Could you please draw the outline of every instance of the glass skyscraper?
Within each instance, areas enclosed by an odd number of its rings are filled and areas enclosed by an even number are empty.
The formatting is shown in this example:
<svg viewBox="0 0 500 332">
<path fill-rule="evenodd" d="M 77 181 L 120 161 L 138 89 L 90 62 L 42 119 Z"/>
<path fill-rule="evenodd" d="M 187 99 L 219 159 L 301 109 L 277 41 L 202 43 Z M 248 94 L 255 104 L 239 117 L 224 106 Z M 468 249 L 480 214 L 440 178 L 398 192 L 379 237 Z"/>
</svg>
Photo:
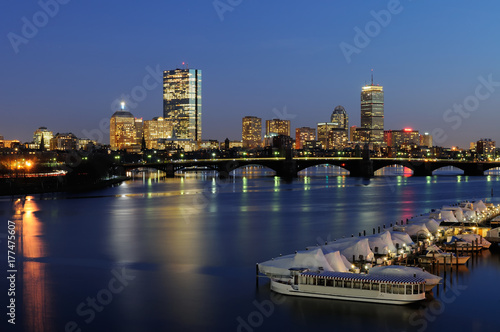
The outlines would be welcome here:
<svg viewBox="0 0 500 332">
<path fill-rule="evenodd" d="M 202 137 L 202 127 L 201 123 L 202 109 L 201 87 L 202 79 L 201 70 L 193 69 L 177 69 L 164 71 L 163 80 L 163 108 L 164 120 L 168 122 L 172 129 L 172 137 L 180 139 L 190 139 L 200 141 Z"/>
<path fill-rule="evenodd" d="M 361 128 L 359 130 L 362 137 L 360 137 L 361 141 L 368 143 L 376 143 L 380 144 L 384 142 L 384 96 L 383 87 L 378 85 L 374 85 L 372 80 L 371 85 L 362 86 L 361 99 Z"/>
</svg>

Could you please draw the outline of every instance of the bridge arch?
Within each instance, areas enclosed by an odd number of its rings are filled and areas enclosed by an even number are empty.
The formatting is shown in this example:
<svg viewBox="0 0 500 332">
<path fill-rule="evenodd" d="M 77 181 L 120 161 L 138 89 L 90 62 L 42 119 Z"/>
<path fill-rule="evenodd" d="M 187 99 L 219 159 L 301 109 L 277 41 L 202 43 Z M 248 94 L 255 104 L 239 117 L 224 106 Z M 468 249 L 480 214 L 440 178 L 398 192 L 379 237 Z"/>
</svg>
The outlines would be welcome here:
<svg viewBox="0 0 500 332">
<path fill-rule="evenodd" d="M 232 169 L 229 173 L 233 175 L 235 175 L 235 171 L 240 170 L 242 171 L 247 168 L 255 167 L 259 167 L 263 170 L 261 171 L 271 171 L 275 173 L 277 173 L 277 171 L 268 165 L 263 165 L 259 163 L 257 163 L 253 162 L 255 163 L 243 164 L 245 165 L 240 165 Z"/>
<path fill-rule="evenodd" d="M 376 169 L 376 171 L 374 168 L 374 174 L 377 176 L 384 176 L 388 175 L 395 176 L 412 176 L 414 173 L 414 169 L 412 165 L 401 163 L 393 163 L 395 164 L 387 165 L 383 166 Z"/>
<path fill-rule="evenodd" d="M 334 167 L 340 171 L 340 173 L 346 173 L 344 174 L 335 174 L 338 175 L 350 175 L 350 171 L 346 163 L 339 161 L 327 162 L 323 162 L 319 161 L 315 163 L 310 163 L 299 165 L 297 165 L 297 173 L 300 175 L 305 175 L 304 173 L 310 168 L 314 167 L 323 166 L 330 167 L 330 166 Z"/>
</svg>

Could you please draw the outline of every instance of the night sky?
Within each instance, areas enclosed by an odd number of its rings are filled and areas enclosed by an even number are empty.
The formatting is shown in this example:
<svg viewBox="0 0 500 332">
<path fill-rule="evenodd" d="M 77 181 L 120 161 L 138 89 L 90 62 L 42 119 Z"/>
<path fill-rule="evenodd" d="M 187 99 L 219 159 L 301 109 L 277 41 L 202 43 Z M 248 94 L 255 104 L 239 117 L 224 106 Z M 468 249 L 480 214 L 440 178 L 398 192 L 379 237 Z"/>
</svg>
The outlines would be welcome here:
<svg viewBox="0 0 500 332">
<path fill-rule="evenodd" d="M 182 67 L 182 62 L 203 72 L 203 139 L 241 139 L 241 118 L 250 114 L 265 119 L 288 118 L 294 128 L 328 121 L 335 105 L 343 105 L 348 112 L 350 125 L 360 125 L 360 89 L 369 82 L 372 68 L 376 82 L 385 87 L 385 129 L 400 129 L 410 127 L 437 135 L 439 145 L 468 147 L 470 142 L 485 137 L 500 142 L 498 127 L 500 120 L 500 45 L 498 41 L 500 3 L 496 1 L 354 1 L 236 0 L 138 1 L 120 0 L 94 1 L 60 0 L 59 8 L 54 7 L 55 0 L 49 0 L 51 15 L 43 14 L 39 2 L 6 0 L 0 3 L 1 34 L 0 133 L 7 139 L 31 140 L 35 129 L 44 125 L 54 132 L 72 132 L 80 137 L 88 136 L 109 143 L 106 123 L 113 112 L 114 101 L 135 91 L 129 110 L 136 116 L 146 120 L 162 115 L 162 88 L 150 73 Z M 28 28 L 34 23 L 38 24 L 37 31 Z"/>
</svg>

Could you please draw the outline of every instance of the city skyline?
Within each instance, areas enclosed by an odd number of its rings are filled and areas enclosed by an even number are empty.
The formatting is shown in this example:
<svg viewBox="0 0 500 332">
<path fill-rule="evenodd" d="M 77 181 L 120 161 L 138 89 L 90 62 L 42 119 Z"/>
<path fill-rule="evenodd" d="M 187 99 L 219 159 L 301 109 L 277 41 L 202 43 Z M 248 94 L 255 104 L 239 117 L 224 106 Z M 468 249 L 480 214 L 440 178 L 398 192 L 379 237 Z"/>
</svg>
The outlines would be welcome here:
<svg viewBox="0 0 500 332">
<path fill-rule="evenodd" d="M 416 128 L 422 132 L 441 131 L 442 140 L 437 145 L 467 147 L 469 143 L 485 136 L 500 141 L 496 127 L 500 116 L 496 110 L 500 104 L 499 74 L 496 68 L 496 46 L 490 42 L 497 23 L 494 14 L 500 5 L 491 1 L 475 4 L 458 1 L 451 13 L 445 4 L 436 4 L 431 12 L 424 3 L 404 2 L 393 8 L 386 2 L 375 3 L 368 7 L 356 3 L 324 4 L 318 7 L 295 6 L 281 1 L 265 5 L 244 2 L 223 13 L 217 11 L 210 2 L 197 1 L 187 4 L 138 5 L 120 6 L 112 2 L 102 5 L 100 12 L 87 4 L 60 4 L 57 13 L 28 38 L 23 33 L 24 21 L 32 22 L 33 15 L 44 9 L 36 3 L 15 3 L 4 9 L 2 53 L 3 78 L 1 88 L 0 110 L 9 116 L 1 122 L 0 134 L 7 139 L 30 140 L 35 129 L 44 126 L 55 132 L 69 132 L 107 143 L 106 124 L 124 94 L 130 96 L 130 110 L 135 116 L 147 119 L 162 116 L 162 75 L 164 69 L 179 67 L 184 60 L 190 67 L 203 69 L 204 79 L 203 104 L 203 139 L 239 139 L 241 118 L 249 114 L 265 119 L 289 117 L 293 128 L 314 127 L 316 123 L 326 121 L 334 106 L 343 104 L 351 118 L 350 124 L 359 126 L 359 87 L 368 83 L 370 70 L 374 69 L 376 81 L 383 82 L 386 92 L 384 127 L 389 129 Z M 162 12 L 171 12 L 172 24 L 180 24 L 186 15 L 192 15 L 194 23 L 179 34 L 158 22 Z M 252 29 L 257 13 L 262 24 Z M 26 39 L 16 45 L 13 34 Z M 278 14 L 287 7 L 287 17 Z M 380 18 L 380 13 L 389 13 L 390 17 Z M 371 25 L 379 30 L 366 32 Z M 465 18 L 475 24 L 463 24 Z M 439 16 L 446 11 L 447 19 Z M 89 19 L 96 23 L 88 27 Z M 154 39 L 166 41 L 159 44 Z"/>
</svg>

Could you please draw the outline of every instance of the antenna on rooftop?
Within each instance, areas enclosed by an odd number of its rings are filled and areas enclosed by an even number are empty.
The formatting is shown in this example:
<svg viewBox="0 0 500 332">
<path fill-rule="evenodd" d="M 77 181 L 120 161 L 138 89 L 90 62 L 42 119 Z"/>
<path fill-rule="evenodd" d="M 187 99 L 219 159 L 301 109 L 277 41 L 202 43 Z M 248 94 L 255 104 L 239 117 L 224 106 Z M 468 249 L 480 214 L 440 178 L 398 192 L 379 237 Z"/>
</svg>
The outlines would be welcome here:
<svg viewBox="0 0 500 332">
<path fill-rule="evenodd" d="M 374 85 L 373 80 L 373 69 L 371 69 L 371 85 L 373 86 Z"/>
<path fill-rule="evenodd" d="M 189 69 L 188 64 L 189 63 L 183 62 L 182 61 L 182 65 L 185 66 L 185 69 Z"/>
</svg>

